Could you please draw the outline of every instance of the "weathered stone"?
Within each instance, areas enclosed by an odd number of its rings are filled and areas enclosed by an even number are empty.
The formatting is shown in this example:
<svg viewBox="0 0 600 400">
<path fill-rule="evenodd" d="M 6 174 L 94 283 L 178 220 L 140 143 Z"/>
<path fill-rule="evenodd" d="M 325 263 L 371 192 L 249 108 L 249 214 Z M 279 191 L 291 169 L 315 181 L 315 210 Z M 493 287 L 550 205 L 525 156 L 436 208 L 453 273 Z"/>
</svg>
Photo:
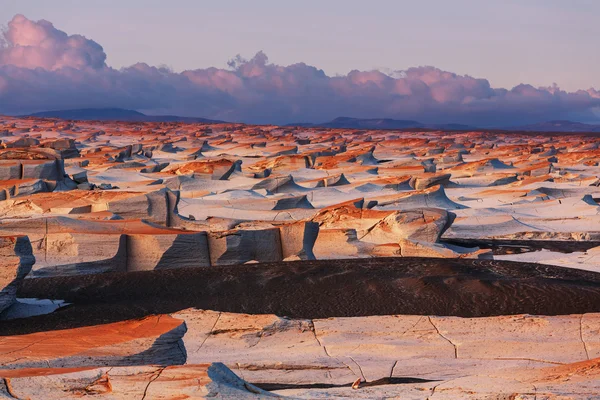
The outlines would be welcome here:
<svg viewBox="0 0 600 400">
<path fill-rule="evenodd" d="M 0 236 L 0 313 L 7 308 L 15 301 L 17 291 L 26 275 L 31 271 L 32 266 L 35 262 L 35 257 L 33 256 L 31 244 L 27 236 Z"/>
<path fill-rule="evenodd" d="M 313 248 L 319 234 L 319 227 L 317 223 L 313 222 L 297 222 L 299 223 L 283 224 L 278 226 L 280 231 L 282 250 L 282 256 L 284 260 L 311 260 L 315 259 Z"/>
<path fill-rule="evenodd" d="M 127 271 L 134 271 L 160 269 L 182 268 L 187 267 L 210 267 L 210 258 L 208 246 L 207 236 L 205 232 L 199 232 L 197 233 L 165 234 L 131 234 L 127 236 Z"/>
<path fill-rule="evenodd" d="M 232 399 L 249 400 L 269 398 L 285 398 L 260 389 L 241 379 L 222 363 L 179 366 L 146 366 L 124 367 L 28 369 L 4 372 L 4 382 L 0 384 L 0 394 L 21 398 L 56 400 L 75 399 L 84 396 L 99 396 L 117 400 L 126 400 L 134 398 L 145 399 Z M 49 390 L 48 385 L 63 388 L 63 390 Z"/>
<path fill-rule="evenodd" d="M 429 188 L 437 185 L 444 186 L 448 185 L 450 182 L 451 174 L 439 174 L 441 175 L 429 176 L 419 176 L 411 178 L 409 183 L 412 188 L 416 190 L 421 190 Z"/>
<path fill-rule="evenodd" d="M 277 227 L 263 229 L 239 229 L 218 233 L 211 233 L 208 237 L 211 265 L 221 265 L 242 264 L 250 261 L 263 262 L 271 262 L 283 260 L 280 231 Z"/>
</svg>

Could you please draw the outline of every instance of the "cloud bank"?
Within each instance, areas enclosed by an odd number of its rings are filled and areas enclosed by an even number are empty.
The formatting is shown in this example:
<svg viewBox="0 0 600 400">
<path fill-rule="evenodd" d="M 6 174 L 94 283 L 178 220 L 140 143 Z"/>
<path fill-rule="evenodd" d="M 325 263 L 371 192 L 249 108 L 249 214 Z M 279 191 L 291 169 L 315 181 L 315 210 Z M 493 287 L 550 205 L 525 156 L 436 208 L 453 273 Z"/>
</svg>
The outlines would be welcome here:
<svg viewBox="0 0 600 400">
<path fill-rule="evenodd" d="M 118 70 L 106 65 L 106 55 L 101 45 L 80 35 L 68 35 L 46 20 L 33 21 L 16 14 L 0 37 L 0 113 L 16 115 L 48 110 L 101 107 L 119 107 L 139 110 L 151 114 L 165 113 L 253 123 L 322 122 L 338 117 L 415 119 L 426 123 L 454 122 L 470 124 L 507 126 L 556 119 L 594 120 L 600 105 L 600 92 L 593 89 L 565 92 L 556 86 L 540 88 L 522 84 L 510 89 L 492 88 L 487 80 L 460 75 L 429 66 L 412 68 L 387 74 L 379 71 L 353 71 L 343 76 L 328 76 L 320 69 L 303 63 L 281 66 L 271 63 L 262 51 L 249 60 L 238 56 L 228 63 L 229 69 L 212 68 L 189 70 L 178 73 L 140 63 Z"/>
</svg>

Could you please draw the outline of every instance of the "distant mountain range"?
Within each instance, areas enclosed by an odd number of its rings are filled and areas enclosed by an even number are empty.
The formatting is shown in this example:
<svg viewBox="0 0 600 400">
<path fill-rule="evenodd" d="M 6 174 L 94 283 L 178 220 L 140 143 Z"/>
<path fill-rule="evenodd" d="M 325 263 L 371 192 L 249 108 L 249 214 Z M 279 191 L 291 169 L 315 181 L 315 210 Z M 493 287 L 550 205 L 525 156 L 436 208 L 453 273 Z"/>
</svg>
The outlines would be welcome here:
<svg viewBox="0 0 600 400">
<path fill-rule="evenodd" d="M 43 118 L 56 118 L 70 120 L 126 121 L 127 122 L 176 122 L 199 123 L 226 123 L 224 121 L 195 117 L 184 117 L 172 115 L 147 115 L 137 111 L 118 108 L 88 108 L 84 109 L 77 109 L 39 112 L 27 115 L 28 116 Z M 285 125 L 288 126 L 357 129 L 411 129 L 461 131 L 490 130 L 462 124 L 451 123 L 443 124 L 428 124 L 412 120 L 401 120 L 386 118 L 370 118 L 366 119 L 346 117 L 338 117 L 331 121 L 322 123 L 294 123 Z M 497 130 L 537 132 L 600 132 L 600 125 L 582 123 L 564 120 L 556 120 L 521 126 L 493 128 Z"/>
<path fill-rule="evenodd" d="M 143 122 L 177 122 L 200 123 L 222 123 L 225 121 L 214 120 L 196 117 L 184 117 L 172 115 L 147 115 L 137 111 L 118 108 L 88 108 L 84 109 L 61 110 L 40 112 L 27 115 L 28 116 L 42 118 L 56 118 L 68 120 L 87 120 L 110 121 Z"/>
<path fill-rule="evenodd" d="M 531 131 L 550 132 L 600 132 L 600 125 L 582 123 L 564 120 L 557 120 L 553 121 L 550 121 L 533 124 L 515 128 L 507 128 L 510 130 Z"/>
<path fill-rule="evenodd" d="M 521 126 L 488 128 L 480 128 L 473 126 L 452 123 L 444 124 L 427 124 L 412 120 L 398 120 L 386 118 L 372 119 L 364 119 L 345 117 L 340 117 L 328 122 L 314 124 L 308 123 L 288 124 L 288 126 L 318 127 L 327 128 L 364 129 L 416 129 L 435 130 L 458 131 L 493 130 L 519 131 L 534 132 L 600 132 L 600 125 L 589 124 L 563 120 L 550 121 Z"/>
<path fill-rule="evenodd" d="M 472 126 L 460 124 L 426 124 L 412 120 L 399 120 L 386 118 L 363 119 L 347 117 L 339 117 L 329 122 L 312 124 L 308 123 L 288 124 L 288 126 L 318 127 L 329 128 L 364 129 L 418 129 L 451 130 L 473 130 L 478 129 Z"/>
</svg>

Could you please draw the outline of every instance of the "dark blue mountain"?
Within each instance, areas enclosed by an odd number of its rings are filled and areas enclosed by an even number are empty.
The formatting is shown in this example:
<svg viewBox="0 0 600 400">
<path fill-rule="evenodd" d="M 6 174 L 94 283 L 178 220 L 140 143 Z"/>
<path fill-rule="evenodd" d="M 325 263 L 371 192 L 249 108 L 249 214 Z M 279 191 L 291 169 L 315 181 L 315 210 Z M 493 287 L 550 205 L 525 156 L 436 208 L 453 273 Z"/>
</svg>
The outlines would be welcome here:
<svg viewBox="0 0 600 400">
<path fill-rule="evenodd" d="M 110 121 L 141 122 L 177 122 L 200 123 L 223 123 L 224 121 L 213 120 L 204 118 L 194 117 L 184 117 L 172 115 L 147 115 L 137 111 L 118 108 L 87 108 L 83 109 L 62 110 L 52 111 L 47 111 L 30 114 L 26 116 L 42 118 L 56 118 L 68 120 L 87 120 Z"/>
</svg>

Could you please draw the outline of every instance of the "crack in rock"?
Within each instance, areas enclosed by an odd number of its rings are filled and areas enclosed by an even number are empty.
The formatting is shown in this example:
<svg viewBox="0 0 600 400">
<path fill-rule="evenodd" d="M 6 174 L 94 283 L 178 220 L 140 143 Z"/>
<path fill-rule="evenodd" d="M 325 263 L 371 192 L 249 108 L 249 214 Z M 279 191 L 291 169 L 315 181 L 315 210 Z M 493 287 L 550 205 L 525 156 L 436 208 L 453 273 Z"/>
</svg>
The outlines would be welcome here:
<svg viewBox="0 0 600 400">
<path fill-rule="evenodd" d="M 196 349 L 194 353 L 197 353 L 202 347 L 208 339 L 213 333 L 218 322 L 222 314 L 222 312 L 219 312 L 215 321 L 209 332 L 204 339 L 200 344 L 198 348 Z"/>
<path fill-rule="evenodd" d="M 435 324 L 434 324 L 432 319 L 431 316 L 428 316 L 428 319 L 430 323 L 436 331 L 439 336 L 441 337 L 453 346 L 454 350 L 454 354 L 456 359 L 458 359 L 458 350 L 457 345 L 452 342 L 449 338 L 443 335 Z"/>
<path fill-rule="evenodd" d="M 360 372 L 361 377 L 363 382 L 367 382 L 367 380 L 360 365 L 353 357 L 349 356 L 347 357 L 349 358 L 355 363 L 358 368 Z"/>
<path fill-rule="evenodd" d="M 323 350 L 326 356 L 331 357 L 332 357 L 328 352 L 325 345 L 321 342 L 318 336 L 316 331 L 316 327 L 314 323 L 314 320 L 312 320 L 310 321 L 313 334 L 315 339 L 319 345 Z"/>
<path fill-rule="evenodd" d="M 484 360 L 498 360 L 515 361 L 513 360 L 520 361 L 518 360 L 524 361 L 528 361 L 558 365 L 565 365 L 565 363 L 554 361 L 545 360 L 521 357 L 497 357 L 495 358 L 475 358 L 473 359 Z"/>
<path fill-rule="evenodd" d="M 391 378 L 393 377 L 393 373 L 396 366 L 398 362 L 398 360 L 395 360 L 390 370 L 390 372 L 389 377 Z"/>
<path fill-rule="evenodd" d="M 579 321 L 579 331 L 580 339 L 583 345 L 587 360 L 590 360 L 590 358 L 586 342 L 584 341 L 583 334 L 583 319 L 585 314 L 582 314 Z"/>
<path fill-rule="evenodd" d="M 455 378 L 443 381 L 439 383 L 431 388 L 431 392 L 429 396 L 428 395 L 427 400 L 429 400 L 433 397 L 435 393 L 437 388 L 442 385 L 462 378 L 465 376 L 460 376 Z"/>
<path fill-rule="evenodd" d="M 153 375 L 146 386 L 141 400 L 145 400 L 149 388 L 151 384 L 152 383 L 159 378 L 162 373 L 167 367 L 161 367 L 153 373 Z"/>
<path fill-rule="evenodd" d="M 336 360 L 337 361 L 345 366 L 353 375 L 358 376 L 354 370 L 347 364 L 343 361 L 336 357 L 331 356 L 328 351 L 326 347 L 321 341 L 318 336 L 316 331 L 316 327 L 314 323 L 314 320 L 310 320 L 311 328 L 312 331 L 315 339 L 319 345 L 323 350 L 326 356 Z M 364 380 L 364 376 L 361 370 L 361 375 L 362 375 Z"/>
</svg>

